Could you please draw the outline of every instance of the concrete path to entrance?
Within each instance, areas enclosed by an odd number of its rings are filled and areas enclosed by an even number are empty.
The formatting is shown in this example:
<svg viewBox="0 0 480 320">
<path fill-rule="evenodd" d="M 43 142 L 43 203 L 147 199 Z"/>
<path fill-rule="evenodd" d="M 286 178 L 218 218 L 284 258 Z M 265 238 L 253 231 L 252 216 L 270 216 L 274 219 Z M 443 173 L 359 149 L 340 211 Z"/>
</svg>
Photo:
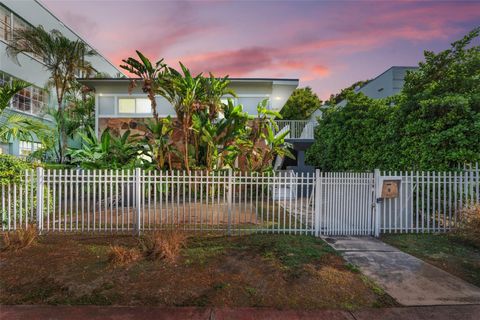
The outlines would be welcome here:
<svg viewBox="0 0 480 320">
<path fill-rule="evenodd" d="M 447 305 L 474 304 L 480 304 L 480 288 L 466 282 L 440 269 L 384 243 L 376 238 L 366 237 L 325 237 L 324 240 L 343 255 L 348 262 L 358 267 L 364 275 L 373 280 L 391 296 L 404 306 Z"/>
</svg>

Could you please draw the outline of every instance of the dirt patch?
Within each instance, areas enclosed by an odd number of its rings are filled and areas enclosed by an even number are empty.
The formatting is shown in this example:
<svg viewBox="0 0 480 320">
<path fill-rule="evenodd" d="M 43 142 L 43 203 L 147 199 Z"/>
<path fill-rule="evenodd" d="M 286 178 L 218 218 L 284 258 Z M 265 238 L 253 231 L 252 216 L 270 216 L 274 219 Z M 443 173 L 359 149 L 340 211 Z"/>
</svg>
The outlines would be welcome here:
<svg viewBox="0 0 480 320">
<path fill-rule="evenodd" d="M 376 290 L 357 273 L 349 269 L 338 255 L 321 240 L 306 236 L 270 235 L 254 235 L 231 237 L 213 235 L 190 237 L 176 262 L 139 260 L 126 265 L 113 265 L 108 262 L 109 248 L 113 245 L 120 245 L 130 249 L 138 246 L 137 238 L 129 236 L 100 236 L 50 235 L 42 237 L 36 245 L 17 252 L 4 252 L 0 254 L 0 304 L 64 304 L 194 306 L 245 307 L 252 306 L 301 309 L 332 308 L 353 309 L 363 307 L 392 305 L 383 293 Z"/>
</svg>

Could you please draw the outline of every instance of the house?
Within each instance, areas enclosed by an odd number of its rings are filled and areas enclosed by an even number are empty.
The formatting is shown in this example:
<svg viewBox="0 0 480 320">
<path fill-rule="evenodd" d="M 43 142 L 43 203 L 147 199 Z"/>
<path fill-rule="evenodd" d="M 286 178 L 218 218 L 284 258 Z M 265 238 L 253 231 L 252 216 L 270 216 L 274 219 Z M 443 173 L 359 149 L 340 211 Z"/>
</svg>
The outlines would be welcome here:
<svg viewBox="0 0 480 320">
<path fill-rule="evenodd" d="M 96 111 L 95 121 L 96 123 L 95 130 L 98 136 L 107 128 L 118 132 L 135 127 L 135 122 L 143 119 L 153 117 L 151 110 L 150 102 L 145 93 L 142 92 L 139 85 L 129 94 L 128 90 L 131 79 L 123 78 L 92 78 L 90 79 L 79 79 L 81 83 L 95 91 Z M 280 111 L 283 106 L 299 83 L 298 79 L 247 78 L 230 78 L 230 89 L 234 90 L 237 96 L 234 100 L 235 104 L 242 104 L 245 112 L 251 115 L 257 115 L 257 107 L 258 103 L 265 99 L 269 99 L 268 107 L 272 110 Z M 160 117 L 165 117 L 170 116 L 175 119 L 176 114 L 171 104 L 164 97 L 157 97 L 157 109 Z"/>
<path fill-rule="evenodd" d="M 20 1 L 16 0 L 0 1 L 0 85 L 13 79 L 20 79 L 28 82 L 33 85 L 17 94 L 11 103 L 11 107 L 6 112 L 16 112 L 41 120 L 48 123 L 50 121 L 42 116 L 43 112 L 47 106 L 55 106 L 54 92 L 44 89 L 49 78 L 49 74 L 44 68 L 44 63 L 41 57 L 33 55 L 24 54 L 18 55 L 18 63 L 7 55 L 6 48 L 16 29 L 25 28 L 41 25 L 47 30 L 57 29 L 65 36 L 73 40 L 80 39 L 89 44 L 60 20 L 39 1 L 31 0 Z M 15 155 L 25 156 L 41 146 L 37 141 L 11 141 L 0 145 L 0 153 L 7 153 Z M 88 59 L 96 70 L 100 72 L 115 75 L 122 72 L 97 51 L 98 55 Z"/>
</svg>

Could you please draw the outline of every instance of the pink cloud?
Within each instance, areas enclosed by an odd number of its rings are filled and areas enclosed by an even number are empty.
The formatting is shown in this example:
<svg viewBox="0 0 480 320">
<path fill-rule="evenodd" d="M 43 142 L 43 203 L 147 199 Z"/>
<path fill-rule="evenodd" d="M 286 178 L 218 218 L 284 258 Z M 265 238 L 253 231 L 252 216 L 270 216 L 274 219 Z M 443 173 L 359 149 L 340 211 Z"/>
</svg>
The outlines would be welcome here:
<svg viewBox="0 0 480 320">
<path fill-rule="evenodd" d="M 480 2 L 418 2 L 408 1 L 386 2 L 281 2 L 274 5 L 267 2 L 246 2 L 214 1 L 210 2 L 136 1 L 134 11 L 130 2 L 117 2 L 114 6 L 106 2 L 92 2 L 43 0 L 53 7 L 74 30 L 78 29 L 90 43 L 117 65 L 125 58 L 135 55 L 136 48 L 153 59 L 165 57 L 168 64 L 177 67 L 177 61 L 182 61 L 195 72 L 213 72 L 218 75 L 269 77 L 297 77 L 321 93 L 334 93 L 360 79 L 366 79 L 392 65 L 405 65 L 416 64 L 421 58 L 424 49 L 438 50 L 447 48 L 450 42 L 462 36 L 480 21 Z M 86 29 L 90 21 L 96 26 L 93 32 Z M 88 19 L 77 12 L 89 11 Z"/>
</svg>

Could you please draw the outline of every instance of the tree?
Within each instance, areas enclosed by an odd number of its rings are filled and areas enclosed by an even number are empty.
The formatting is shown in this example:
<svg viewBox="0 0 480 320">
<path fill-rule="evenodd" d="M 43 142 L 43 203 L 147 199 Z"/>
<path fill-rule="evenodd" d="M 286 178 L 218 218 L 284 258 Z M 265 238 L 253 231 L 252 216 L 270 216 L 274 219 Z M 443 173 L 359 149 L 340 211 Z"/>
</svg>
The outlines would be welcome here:
<svg viewBox="0 0 480 320">
<path fill-rule="evenodd" d="M 165 72 L 167 72 L 166 64 L 163 63 L 163 59 L 159 60 L 154 64 L 144 55 L 139 51 L 135 50 L 141 61 L 131 57 L 122 60 L 125 64 L 120 66 L 120 67 L 141 78 L 143 82 L 142 87 L 142 91 L 147 94 L 149 100 L 150 100 L 152 111 L 155 121 L 159 122 L 156 99 L 156 93 L 158 92 L 161 78 Z M 131 83 L 130 90 L 132 90 L 136 85 L 135 79 Z"/>
<path fill-rule="evenodd" d="M 85 58 L 96 55 L 95 51 L 80 40 L 73 41 L 66 37 L 59 30 L 52 30 L 48 32 L 41 26 L 16 30 L 12 39 L 7 46 L 7 53 L 16 59 L 20 53 L 34 54 L 41 57 L 44 62 L 44 67 L 50 74 L 50 80 L 48 85 L 55 88 L 57 102 L 60 122 L 59 124 L 60 130 L 60 162 L 64 162 L 67 145 L 67 136 L 65 128 L 64 118 L 64 98 L 71 88 L 77 74 L 82 73 L 88 76 L 96 70 L 92 66 Z"/>
<path fill-rule="evenodd" d="M 308 119 L 312 113 L 321 107 L 322 102 L 309 86 L 304 88 L 299 88 L 294 90 L 292 94 L 283 107 L 280 112 L 281 116 L 285 119 L 292 120 L 301 120 Z"/>
<path fill-rule="evenodd" d="M 161 79 L 161 84 L 159 87 L 159 93 L 169 101 L 173 106 L 182 129 L 183 139 L 183 155 L 184 167 L 189 173 L 190 169 L 190 136 L 192 125 L 192 118 L 194 113 L 205 107 L 204 103 L 205 99 L 205 88 L 203 85 L 203 77 L 201 73 L 195 76 L 191 74 L 190 70 L 180 63 L 181 69 L 181 73 L 172 68 L 169 68 L 169 74 Z"/>
<path fill-rule="evenodd" d="M 329 99 L 329 104 L 337 104 L 346 99 L 348 92 L 355 90 L 358 86 L 358 88 L 362 87 L 371 81 L 369 80 L 361 80 L 354 83 L 348 87 L 341 90 L 341 92 L 336 94 L 332 94 Z"/>
<path fill-rule="evenodd" d="M 402 162 L 401 166 L 413 166 L 426 170 L 443 170 L 455 168 L 461 163 L 480 161 L 480 45 L 471 45 L 474 40 L 479 38 L 480 27 L 477 27 L 462 39 L 453 43 L 450 49 L 442 51 L 436 54 L 430 51 L 425 51 L 425 61 L 420 63 L 418 71 L 407 73 L 403 90 L 400 97 L 398 121 L 401 129 L 398 135 L 401 139 Z"/>
<path fill-rule="evenodd" d="M 48 129 L 47 126 L 39 121 L 35 120 L 14 112 L 5 112 L 15 94 L 28 87 L 31 84 L 20 80 L 14 80 L 10 83 L 6 83 L 2 86 L 0 86 L 0 141 L 9 141 L 12 139 L 16 139 L 28 141 L 32 141 L 36 137 L 40 139 L 44 138 Z"/>
</svg>

